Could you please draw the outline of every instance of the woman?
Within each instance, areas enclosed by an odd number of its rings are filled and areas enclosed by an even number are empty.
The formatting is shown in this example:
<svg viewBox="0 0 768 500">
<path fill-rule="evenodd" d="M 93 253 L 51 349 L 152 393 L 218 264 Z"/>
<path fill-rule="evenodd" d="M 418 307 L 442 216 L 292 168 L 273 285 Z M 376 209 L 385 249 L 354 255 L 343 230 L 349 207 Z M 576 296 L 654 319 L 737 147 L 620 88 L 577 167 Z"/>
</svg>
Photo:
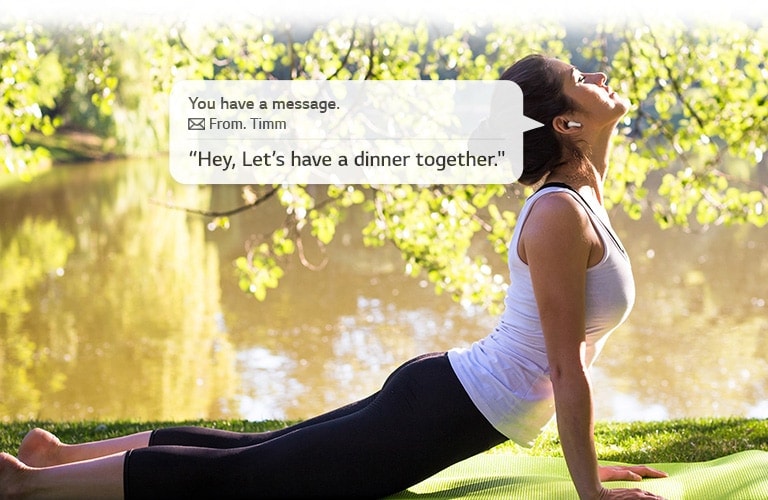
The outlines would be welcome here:
<svg viewBox="0 0 768 500">
<path fill-rule="evenodd" d="M 628 102 L 610 90 L 602 73 L 584 74 L 562 61 L 534 55 L 517 62 L 501 76 L 517 83 L 523 91 L 526 115 L 546 125 L 525 134 L 523 184 L 548 183 L 528 200 L 521 211 L 509 253 L 512 280 L 502 318 L 494 332 L 471 347 L 417 357 L 395 370 L 376 395 L 280 431 L 244 434 L 197 428 L 169 428 L 91 443 L 65 445 L 48 432 L 35 428 L 23 440 L 17 459 L 7 454 L 0 455 L 0 498 L 16 493 L 38 498 L 146 498 L 263 496 L 268 497 L 379 497 L 398 492 L 456 462 L 510 439 L 527 445 L 555 413 L 566 462 L 580 498 L 659 498 L 638 489 L 606 489 L 601 482 L 667 475 L 644 466 L 598 467 L 593 439 L 593 411 L 588 369 L 607 335 L 625 319 L 634 301 L 634 286 L 627 256 L 610 228 L 602 203 L 611 134 L 628 107 Z"/>
</svg>

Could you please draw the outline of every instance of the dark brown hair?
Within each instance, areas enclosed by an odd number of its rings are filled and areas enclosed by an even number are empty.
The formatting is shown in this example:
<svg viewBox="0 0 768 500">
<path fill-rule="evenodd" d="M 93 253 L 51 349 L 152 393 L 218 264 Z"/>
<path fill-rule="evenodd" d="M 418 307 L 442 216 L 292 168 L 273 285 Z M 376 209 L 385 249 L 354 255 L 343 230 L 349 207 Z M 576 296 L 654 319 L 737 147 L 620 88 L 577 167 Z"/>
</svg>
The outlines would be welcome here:
<svg viewBox="0 0 768 500">
<path fill-rule="evenodd" d="M 539 181 L 546 175 L 571 160 L 585 161 L 583 153 L 569 140 L 557 133 L 552 126 L 553 119 L 557 116 L 577 109 L 576 104 L 563 93 L 563 77 L 552 67 L 554 59 L 538 54 L 534 54 L 525 57 L 515 63 L 502 74 L 499 79 L 513 81 L 521 88 L 523 95 L 523 114 L 545 125 L 524 133 L 523 156 L 523 171 L 518 182 L 527 185 L 532 185 Z"/>
</svg>

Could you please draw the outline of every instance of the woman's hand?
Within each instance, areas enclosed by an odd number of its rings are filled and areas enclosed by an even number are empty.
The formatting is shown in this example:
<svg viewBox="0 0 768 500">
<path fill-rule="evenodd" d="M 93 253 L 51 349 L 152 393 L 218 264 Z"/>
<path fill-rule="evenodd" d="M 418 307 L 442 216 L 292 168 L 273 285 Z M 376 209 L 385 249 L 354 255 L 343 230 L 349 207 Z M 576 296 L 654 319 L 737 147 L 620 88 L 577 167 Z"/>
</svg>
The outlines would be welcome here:
<svg viewBox="0 0 768 500">
<path fill-rule="evenodd" d="M 634 500 L 638 499 L 653 500 L 665 500 L 665 498 L 643 490 L 635 488 L 634 489 L 618 488 L 611 489 L 603 488 L 599 496 L 599 500 Z"/>
<path fill-rule="evenodd" d="M 633 465 L 629 466 L 598 466 L 598 474 L 601 482 L 608 481 L 640 481 L 643 477 L 652 478 L 660 478 L 669 476 L 665 472 L 642 465 Z M 626 488 L 615 488 L 611 489 L 603 488 L 600 493 L 599 500 L 613 500 L 646 499 L 663 500 L 663 497 L 654 494 L 637 488 L 628 489 Z"/>
<path fill-rule="evenodd" d="M 665 472 L 648 467 L 644 465 L 632 465 L 628 466 L 598 466 L 598 474 L 601 482 L 606 481 L 640 481 L 643 477 L 652 478 L 661 478 L 669 476 Z"/>
</svg>

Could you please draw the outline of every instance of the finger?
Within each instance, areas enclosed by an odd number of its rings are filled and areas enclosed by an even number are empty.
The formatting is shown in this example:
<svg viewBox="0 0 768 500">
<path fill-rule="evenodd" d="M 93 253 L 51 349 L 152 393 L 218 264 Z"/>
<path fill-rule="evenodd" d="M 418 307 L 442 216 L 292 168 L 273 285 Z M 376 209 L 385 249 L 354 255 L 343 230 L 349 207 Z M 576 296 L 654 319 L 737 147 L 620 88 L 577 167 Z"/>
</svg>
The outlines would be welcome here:
<svg viewBox="0 0 768 500">
<path fill-rule="evenodd" d="M 616 488 L 607 490 L 610 493 L 604 498 L 621 499 L 642 499 L 665 500 L 665 498 L 650 492 L 637 488 Z"/>
<path fill-rule="evenodd" d="M 628 468 L 617 468 L 610 471 L 612 472 L 610 476 L 609 481 L 641 481 L 642 477 Z"/>
<path fill-rule="evenodd" d="M 666 472 L 643 465 L 644 466 L 637 466 L 631 467 L 631 470 L 636 473 L 643 477 L 654 478 L 659 478 L 668 477 L 668 474 Z"/>
<path fill-rule="evenodd" d="M 625 472 L 626 476 L 624 479 L 626 480 L 633 481 L 640 481 L 642 480 L 642 476 L 630 470 L 626 470 Z"/>
</svg>

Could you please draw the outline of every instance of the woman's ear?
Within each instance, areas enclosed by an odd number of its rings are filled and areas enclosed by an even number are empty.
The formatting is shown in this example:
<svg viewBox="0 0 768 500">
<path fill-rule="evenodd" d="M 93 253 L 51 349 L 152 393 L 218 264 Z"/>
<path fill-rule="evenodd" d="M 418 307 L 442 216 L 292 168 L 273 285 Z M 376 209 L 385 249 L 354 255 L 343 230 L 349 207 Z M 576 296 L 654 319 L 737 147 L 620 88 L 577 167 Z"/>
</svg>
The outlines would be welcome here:
<svg viewBox="0 0 768 500">
<path fill-rule="evenodd" d="M 579 130 L 583 125 L 579 122 L 575 121 L 562 116 L 557 116 L 559 117 L 554 118 L 552 124 L 555 131 L 559 133 L 568 134 L 574 133 L 574 132 Z"/>
</svg>

